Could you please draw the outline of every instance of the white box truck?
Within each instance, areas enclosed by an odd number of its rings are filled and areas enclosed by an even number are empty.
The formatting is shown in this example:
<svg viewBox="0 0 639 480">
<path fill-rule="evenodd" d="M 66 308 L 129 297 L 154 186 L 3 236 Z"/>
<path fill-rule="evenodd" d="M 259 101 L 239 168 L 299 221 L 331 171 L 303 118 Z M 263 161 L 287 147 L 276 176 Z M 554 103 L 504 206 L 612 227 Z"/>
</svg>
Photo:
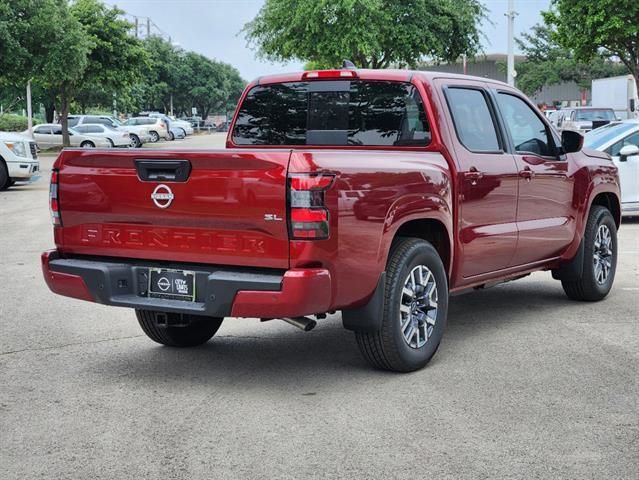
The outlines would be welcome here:
<svg viewBox="0 0 639 480">
<path fill-rule="evenodd" d="M 638 114 L 639 102 L 636 84 L 632 75 L 621 76 L 597 79 L 592 80 L 592 107 L 601 107 L 612 108 L 619 119 L 638 118 Z"/>
</svg>

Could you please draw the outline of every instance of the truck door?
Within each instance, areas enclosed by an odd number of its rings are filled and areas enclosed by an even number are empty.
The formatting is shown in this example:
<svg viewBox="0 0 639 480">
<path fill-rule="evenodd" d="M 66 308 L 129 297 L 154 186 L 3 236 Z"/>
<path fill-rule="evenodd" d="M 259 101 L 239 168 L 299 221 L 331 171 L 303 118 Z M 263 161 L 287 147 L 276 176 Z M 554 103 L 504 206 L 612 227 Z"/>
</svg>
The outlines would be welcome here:
<svg viewBox="0 0 639 480">
<path fill-rule="evenodd" d="M 517 214 L 517 226 L 519 233 L 516 251 L 510 265 L 518 266 L 559 256 L 572 241 L 575 234 L 575 213 L 572 208 L 573 188 L 573 180 L 569 175 L 569 161 L 566 155 L 558 155 L 559 140 L 553 136 L 549 125 L 543 120 L 541 112 L 514 92 L 497 90 L 495 97 L 516 162 L 519 176 L 519 194 Z"/>
<path fill-rule="evenodd" d="M 517 211 L 518 180 L 517 167 L 512 155 L 506 151 L 504 140 L 498 127 L 497 116 L 484 82 L 440 80 L 447 107 L 448 125 L 453 125 L 454 129 L 450 134 L 457 165 L 457 193 L 459 205 L 458 233 L 462 248 L 462 257 L 458 273 L 465 279 L 499 270 L 507 267 L 514 253 L 517 240 L 516 215 Z"/>
</svg>

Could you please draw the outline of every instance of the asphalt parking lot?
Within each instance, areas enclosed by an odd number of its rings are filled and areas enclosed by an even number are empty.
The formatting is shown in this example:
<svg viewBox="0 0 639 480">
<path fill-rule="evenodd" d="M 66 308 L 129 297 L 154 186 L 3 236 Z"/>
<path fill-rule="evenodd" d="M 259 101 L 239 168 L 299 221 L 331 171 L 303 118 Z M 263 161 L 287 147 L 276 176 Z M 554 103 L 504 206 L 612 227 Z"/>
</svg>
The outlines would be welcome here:
<svg viewBox="0 0 639 480">
<path fill-rule="evenodd" d="M 39 181 L 0 193 L 0 477 L 4 479 L 251 478 L 432 478 L 443 479 L 516 478 L 637 479 L 639 452 L 639 220 L 625 222 L 620 231 L 620 258 L 615 286 L 607 300 L 595 304 L 570 302 L 548 272 L 483 291 L 452 298 L 447 331 L 436 358 L 423 371 L 402 375 L 371 370 L 360 357 L 352 334 L 342 329 L 339 314 L 320 322 L 315 330 L 306 334 L 280 321 L 264 323 L 249 319 L 227 319 L 214 339 L 203 347 L 181 351 L 158 346 L 141 333 L 132 311 L 93 304 L 54 295 L 44 286 L 38 255 L 53 246 L 48 207 L 48 181 L 46 175 Z M 149 148 L 223 146 L 223 133 L 190 138 L 178 144 L 162 143 Z M 49 170 L 54 157 L 41 158 L 43 172 Z"/>
</svg>

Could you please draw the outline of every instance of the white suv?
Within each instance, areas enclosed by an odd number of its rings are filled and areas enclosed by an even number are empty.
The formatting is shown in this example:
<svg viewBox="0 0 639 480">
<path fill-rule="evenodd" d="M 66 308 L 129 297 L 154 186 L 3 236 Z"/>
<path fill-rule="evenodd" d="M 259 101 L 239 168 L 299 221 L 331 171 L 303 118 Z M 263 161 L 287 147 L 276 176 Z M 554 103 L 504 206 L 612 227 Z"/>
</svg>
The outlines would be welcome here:
<svg viewBox="0 0 639 480">
<path fill-rule="evenodd" d="M 30 180 L 39 174 L 40 167 L 37 155 L 37 148 L 35 143 L 29 138 L 20 134 L 5 132 L 0 132 L 0 190 L 6 189 L 13 185 L 16 181 Z"/>
</svg>

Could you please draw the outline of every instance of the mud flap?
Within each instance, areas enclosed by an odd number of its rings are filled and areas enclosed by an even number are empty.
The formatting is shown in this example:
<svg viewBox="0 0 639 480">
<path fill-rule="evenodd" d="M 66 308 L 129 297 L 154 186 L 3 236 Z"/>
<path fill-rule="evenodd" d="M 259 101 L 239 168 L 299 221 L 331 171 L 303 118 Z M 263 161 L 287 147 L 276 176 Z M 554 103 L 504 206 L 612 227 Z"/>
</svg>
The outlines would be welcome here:
<svg viewBox="0 0 639 480">
<path fill-rule="evenodd" d="M 583 272 L 585 248 L 584 242 L 586 238 L 582 238 L 575 257 L 571 260 L 562 265 L 557 269 L 552 270 L 552 277 L 556 280 L 576 281 L 582 277 Z"/>
<path fill-rule="evenodd" d="M 380 330 L 382 325 L 385 291 L 385 272 L 382 272 L 379 279 L 375 291 L 367 304 L 355 309 L 342 310 L 342 315 L 343 325 L 345 329 L 360 332 L 372 333 Z"/>
</svg>

